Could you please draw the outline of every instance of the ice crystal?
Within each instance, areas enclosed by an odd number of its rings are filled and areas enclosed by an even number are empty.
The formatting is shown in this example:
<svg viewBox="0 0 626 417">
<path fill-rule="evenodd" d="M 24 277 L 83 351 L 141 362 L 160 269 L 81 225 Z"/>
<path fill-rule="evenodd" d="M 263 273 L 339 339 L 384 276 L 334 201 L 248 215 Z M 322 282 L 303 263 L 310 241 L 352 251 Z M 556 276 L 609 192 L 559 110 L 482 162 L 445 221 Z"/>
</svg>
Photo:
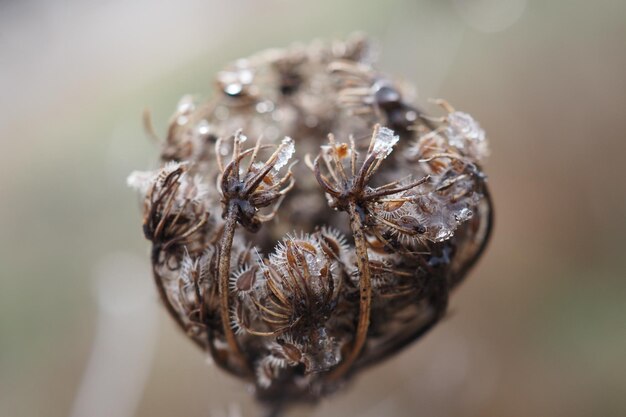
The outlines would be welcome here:
<svg viewBox="0 0 626 417">
<path fill-rule="evenodd" d="M 144 196 L 155 179 L 157 175 L 154 171 L 133 171 L 127 178 L 126 182 L 128 186 L 140 192 Z"/>
<path fill-rule="evenodd" d="M 385 127 L 381 127 L 378 132 L 375 138 L 374 145 L 372 152 L 379 159 L 383 159 L 387 157 L 392 151 L 394 146 L 396 145 L 400 138 L 399 136 L 394 134 L 394 132 L 390 129 Z"/>
<path fill-rule="evenodd" d="M 467 113 L 459 111 L 455 111 L 450 113 L 447 117 L 449 123 L 446 129 L 446 134 L 451 145 L 479 160 L 485 157 L 488 153 L 486 136 L 485 132 L 474 118 Z"/>
<path fill-rule="evenodd" d="M 277 157 L 276 163 L 274 165 L 274 170 L 278 171 L 287 164 L 294 154 L 295 152 L 295 147 L 293 139 L 289 137 L 285 137 L 281 142 L 281 148 L 279 153 Z"/>
<path fill-rule="evenodd" d="M 180 114 L 188 114 L 195 110 L 195 103 L 192 95 L 184 95 L 180 100 L 177 106 L 177 112 Z"/>
</svg>

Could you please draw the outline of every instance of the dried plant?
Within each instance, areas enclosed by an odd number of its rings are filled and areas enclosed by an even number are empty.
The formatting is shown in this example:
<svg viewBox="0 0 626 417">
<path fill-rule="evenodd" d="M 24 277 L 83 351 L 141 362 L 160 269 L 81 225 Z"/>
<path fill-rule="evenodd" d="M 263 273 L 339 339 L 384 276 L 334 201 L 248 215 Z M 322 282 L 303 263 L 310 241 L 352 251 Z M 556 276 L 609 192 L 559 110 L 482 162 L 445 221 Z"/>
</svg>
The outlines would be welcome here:
<svg viewBox="0 0 626 417">
<path fill-rule="evenodd" d="M 450 292 L 464 277 L 485 249 L 492 223 L 491 202 L 480 164 L 488 152 L 485 134 L 473 118 L 438 100 L 443 116 L 428 116 L 407 101 L 401 87 L 373 69 L 369 44 L 360 36 L 343 42 L 321 43 L 266 51 L 235 62 L 217 75 L 215 98 L 198 105 L 188 95 L 181 100 L 161 148 L 161 168 L 151 172 L 134 172 L 127 181 L 144 196 L 144 234 L 152 243 L 152 260 L 155 282 L 165 306 L 178 324 L 199 347 L 209 352 L 219 367 L 253 384 L 258 399 L 278 409 L 287 403 L 312 402 L 334 391 L 361 370 L 392 355 L 434 326 L 445 314 Z"/>
</svg>

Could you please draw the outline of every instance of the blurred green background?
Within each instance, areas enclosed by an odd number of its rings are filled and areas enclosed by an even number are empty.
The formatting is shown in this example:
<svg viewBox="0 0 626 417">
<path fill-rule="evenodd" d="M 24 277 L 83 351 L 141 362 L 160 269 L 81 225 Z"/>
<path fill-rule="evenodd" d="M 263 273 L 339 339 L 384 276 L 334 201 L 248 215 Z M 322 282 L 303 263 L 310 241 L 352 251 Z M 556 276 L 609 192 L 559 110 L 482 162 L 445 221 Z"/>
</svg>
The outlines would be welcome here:
<svg viewBox="0 0 626 417">
<path fill-rule="evenodd" d="M 149 275 L 148 244 L 142 237 L 139 201 L 124 179 L 131 170 L 153 168 L 158 152 L 142 132 L 141 111 L 148 106 L 161 133 L 182 94 L 211 95 L 213 74 L 227 62 L 261 49 L 316 38 L 342 37 L 358 29 L 369 33 L 380 43 L 380 69 L 416 82 L 420 100 L 440 96 L 477 117 L 490 136 L 493 153 L 486 166 L 496 206 L 496 232 L 487 254 L 451 300 L 451 316 L 425 338 L 381 366 L 361 375 L 354 385 L 309 412 L 316 416 L 626 416 L 626 188 L 624 181 L 626 86 L 626 3 L 622 0 L 459 0 L 315 1 L 260 0 L 151 2 L 147 1 L 28 1 L 0 3 L 0 373 L 0 416 L 212 416 L 257 415 L 243 386 L 208 364 L 205 356 L 186 340 L 160 307 Z"/>
</svg>

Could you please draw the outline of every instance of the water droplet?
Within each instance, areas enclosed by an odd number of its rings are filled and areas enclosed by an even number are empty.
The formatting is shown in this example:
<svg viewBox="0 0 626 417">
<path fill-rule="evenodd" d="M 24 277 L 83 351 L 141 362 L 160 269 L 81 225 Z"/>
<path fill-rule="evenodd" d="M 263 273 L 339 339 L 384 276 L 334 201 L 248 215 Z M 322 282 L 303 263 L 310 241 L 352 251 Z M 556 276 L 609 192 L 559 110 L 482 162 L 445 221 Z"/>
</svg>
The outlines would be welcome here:
<svg viewBox="0 0 626 417">
<path fill-rule="evenodd" d="M 412 122 L 416 120 L 417 118 L 417 114 L 415 111 L 411 110 L 410 110 L 405 113 L 405 117 L 407 121 Z"/>
<path fill-rule="evenodd" d="M 196 130 L 199 135 L 204 136 L 209 134 L 211 126 L 207 120 L 204 119 L 200 121 L 196 127 Z"/>
<path fill-rule="evenodd" d="M 375 93 L 375 99 L 378 104 L 384 107 L 398 103 L 401 99 L 400 93 L 396 89 L 389 85 L 382 85 L 379 83 L 375 83 L 374 88 L 378 90 Z"/>
<path fill-rule="evenodd" d="M 249 63 L 245 60 L 238 60 L 234 69 L 220 72 L 218 75 L 218 81 L 222 86 L 223 90 L 227 95 L 236 96 L 242 93 L 245 87 L 251 85 L 254 79 L 254 72 L 248 67 Z"/>
<path fill-rule="evenodd" d="M 242 92 L 243 88 L 242 84 L 236 83 L 231 83 L 233 84 L 229 84 L 224 87 L 224 92 L 229 95 L 234 96 L 238 95 Z"/>
</svg>

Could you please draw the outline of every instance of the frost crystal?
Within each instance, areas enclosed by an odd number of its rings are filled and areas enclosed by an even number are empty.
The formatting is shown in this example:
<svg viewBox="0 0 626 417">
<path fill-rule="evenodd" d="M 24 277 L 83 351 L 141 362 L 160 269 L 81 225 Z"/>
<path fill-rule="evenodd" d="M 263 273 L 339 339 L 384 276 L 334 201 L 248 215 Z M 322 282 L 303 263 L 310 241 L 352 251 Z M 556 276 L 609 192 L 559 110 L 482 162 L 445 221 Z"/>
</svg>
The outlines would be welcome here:
<svg viewBox="0 0 626 417">
<path fill-rule="evenodd" d="M 309 253 L 305 253 L 305 259 L 308 267 L 312 274 L 319 275 L 320 273 L 321 266 L 318 258 L 316 255 Z"/>
<path fill-rule="evenodd" d="M 162 168 L 154 171 L 133 171 L 127 178 L 126 182 L 129 187 L 134 189 L 145 195 L 152 184 L 161 180 L 181 167 L 187 165 L 187 162 L 180 163 L 182 162 L 169 161 Z"/>
<path fill-rule="evenodd" d="M 194 100 L 192 95 L 186 95 L 182 97 L 177 106 L 177 114 L 176 123 L 179 125 L 185 125 L 189 120 L 189 116 L 196 108 Z"/>
<path fill-rule="evenodd" d="M 446 134 L 451 145 L 477 159 L 481 159 L 488 155 L 487 142 L 485 132 L 471 115 L 460 111 L 456 111 L 451 113 L 447 116 L 449 124 L 446 130 Z"/>
<path fill-rule="evenodd" d="M 276 162 L 273 168 L 277 171 L 279 170 L 284 166 L 285 166 L 292 157 L 295 152 L 295 147 L 293 139 L 289 137 L 285 137 L 281 143 L 281 149 L 278 154 Z"/>
<path fill-rule="evenodd" d="M 146 194 L 150 186 L 154 181 L 157 175 L 154 171 L 133 171 L 127 178 L 126 182 L 129 187 L 134 189 L 138 191 L 142 194 Z"/>
<path fill-rule="evenodd" d="M 186 95 L 182 97 L 177 106 L 177 112 L 181 114 L 187 114 L 191 112 L 195 109 L 195 104 L 192 95 Z"/>
<path fill-rule="evenodd" d="M 376 134 L 375 141 L 372 153 L 375 154 L 377 159 L 383 159 L 387 157 L 391 152 L 394 146 L 399 140 L 399 136 L 395 135 L 394 134 L 393 130 L 385 127 L 381 127 Z"/>
<path fill-rule="evenodd" d="M 192 180 L 187 179 L 183 180 L 185 178 L 181 175 L 181 180 L 182 184 L 181 191 L 184 195 L 192 201 L 197 203 L 201 202 L 209 196 L 210 192 L 210 187 L 206 183 L 203 178 L 199 175 L 195 175 Z"/>
<path fill-rule="evenodd" d="M 468 208 L 462 208 L 455 216 L 457 222 L 461 223 L 466 221 L 472 218 L 473 214 L 473 212 Z"/>
<path fill-rule="evenodd" d="M 180 275 L 180 279 L 184 285 L 189 285 L 193 282 L 192 273 L 197 269 L 198 265 L 198 261 L 191 258 L 188 253 L 184 254 L 181 264 Z"/>
<path fill-rule="evenodd" d="M 436 233 L 435 238 L 435 242 L 441 242 L 450 239 L 453 235 L 453 230 L 449 229 L 442 225 L 438 232 Z"/>
<path fill-rule="evenodd" d="M 309 366 L 313 372 L 318 372 L 327 370 L 338 364 L 341 359 L 341 352 L 338 344 L 335 339 L 329 336 L 325 328 L 320 328 L 318 335 L 317 344 L 318 349 L 315 350 L 320 353 L 314 357 L 310 357 Z"/>
</svg>

